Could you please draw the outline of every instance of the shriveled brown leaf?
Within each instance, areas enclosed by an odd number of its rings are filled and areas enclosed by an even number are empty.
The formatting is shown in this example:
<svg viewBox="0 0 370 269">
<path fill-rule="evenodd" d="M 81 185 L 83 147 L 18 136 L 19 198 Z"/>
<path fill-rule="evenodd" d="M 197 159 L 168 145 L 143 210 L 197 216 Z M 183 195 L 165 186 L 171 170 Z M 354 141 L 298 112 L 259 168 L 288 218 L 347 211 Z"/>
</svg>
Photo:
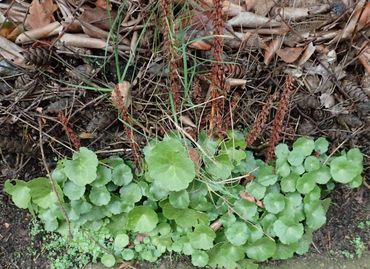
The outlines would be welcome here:
<svg viewBox="0 0 370 269">
<path fill-rule="evenodd" d="M 246 10 L 249 11 L 254 9 L 256 5 L 257 0 L 245 0 L 245 2 Z M 259 0 L 258 2 L 260 2 Z"/>
<path fill-rule="evenodd" d="M 239 14 L 228 21 L 227 22 L 228 25 L 238 27 L 246 27 L 250 28 L 265 27 L 277 27 L 282 25 L 282 23 L 272 19 L 270 19 L 266 17 L 257 15 L 251 12 L 246 11 L 244 12 L 240 12 Z"/>
<path fill-rule="evenodd" d="M 188 152 L 189 157 L 193 162 L 197 171 L 199 171 L 199 170 L 201 166 L 201 158 L 200 158 L 198 150 L 194 148 L 190 148 L 189 147 Z"/>
<path fill-rule="evenodd" d="M 1 23 L 0 26 L 0 36 L 2 36 L 6 38 L 8 38 L 8 37 L 13 31 L 17 26 L 9 21 L 7 22 Z"/>
<path fill-rule="evenodd" d="M 282 43 L 282 39 L 280 36 L 272 41 L 265 47 L 264 58 L 264 62 L 266 65 L 270 65 L 269 64 L 273 58 L 277 50 L 281 47 Z"/>
<path fill-rule="evenodd" d="M 201 41 L 196 41 L 189 44 L 189 48 L 193 48 L 194 49 L 206 51 L 211 50 L 212 46 L 208 43 L 204 41 L 203 41 L 199 40 Z"/>
<path fill-rule="evenodd" d="M 95 3 L 96 7 L 97 7 L 107 10 L 111 10 L 111 3 L 108 4 L 107 0 L 97 0 Z"/>
<path fill-rule="evenodd" d="M 370 26 L 370 2 L 368 2 L 365 6 L 363 10 L 362 11 L 361 15 L 359 19 L 359 26 L 360 28 L 364 28 Z"/>
<path fill-rule="evenodd" d="M 120 111 L 129 107 L 131 103 L 131 86 L 130 82 L 126 81 L 117 84 L 113 91 L 111 92 L 112 102 L 113 100 L 113 105 Z"/>
<path fill-rule="evenodd" d="M 246 192 L 242 192 L 241 194 L 240 192 L 240 197 L 245 200 L 249 201 L 256 204 L 258 207 L 263 208 L 264 208 L 264 206 L 263 202 L 257 199 L 248 193 Z"/>
<path fill-rule="evenodd" d="M 111 25 L 111 21 L 113 21 L 116 16 L 116 12 L 114 10 L 110 11 L 108 11 L 98 7 L 92 8 L 87 6 L 83 6 L 83 12 L 79 19 L 81 20 L 89 23 L 104 30 L 110 30 Z"/>
<path fill-rule="evenodd" d="M 370 47 L 368 44 L 367 47 L 364 48 L 362 52 L 359 56 L 359 58 L 358 58 L 360 62 L 364 67 L 369 74 L 370 72 Z"/>
<path fill-rule="evenodd" d="M 277 50 L 276 53 L 285 63 L 292 63 L 296 61 L 302 53 L 304 49 L 305 48 L 299 47 L 294 48 L 290 48 L 286 47 L 288 48 L 282 48 Z"/>
<path fill-rule="evenodd" d="M 53 0 L 33 0 L 30 7 L 29 12 L 29 14 L 26 19 L 26 25 L 31 29 L 36 29 L 47 25 L 51 22 L 54 21 L 53 13 L 58 9 L 58 5 L 54 4 Z"/>
<path fill-rule="evenodd" d="M 299 61 L 298 65 L 302 65 L 307 62 L 315 51 L 316 49 L 316 45 L 315 47 L 311 41 L 307 46 L 307 47 L 304 52 L 302 56 Z"/>
</svg>

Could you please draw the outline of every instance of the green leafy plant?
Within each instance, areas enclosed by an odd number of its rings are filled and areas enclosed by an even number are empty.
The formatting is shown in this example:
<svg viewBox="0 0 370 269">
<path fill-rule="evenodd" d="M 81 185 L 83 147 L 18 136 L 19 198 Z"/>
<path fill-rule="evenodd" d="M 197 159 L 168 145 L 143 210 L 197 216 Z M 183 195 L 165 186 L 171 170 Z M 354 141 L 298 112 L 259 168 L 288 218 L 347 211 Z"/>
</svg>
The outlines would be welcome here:
<svg viewBox="0 0 370 269">
<path fill-rule="evenodd" d="M 334 183 L 347 184 L 351 189 L 362 185 L 362 153 L 357 149 L 344 150 L 337 155 L 327 155 L 329 143 L 324 139 L 298 138 L 290 149 L 287 144 L 279 144 L 275 149 L 276 161 L 267 164 L 257 159 L 247 150 L 243 134 L 232 131 L 225 140 L 215 140 L 201 133 L 196 144 L 173 135 L 149 144 L 144 148 L 145 160 L 142 173 L 134 174 L 129 163 L 116 156 L 99 160 L 93 151 L 83 147 L 69 159 L 61 160 L 53 171 L 50 178 L 38 178 L 28 181 L 17 180 L 5 182 L 5 191 L 10 195 L 17 206 L 34 212 L 43 223 L 46 231 L 58 232 L 65 239 L 70 233 L 75 237 L 82 233 L 92 240 L 89 245 L 95 245 L 94 252 L 88 255 L 93 261 L 100 260 L 106 267 L 111 267 L 118 262 L 141 259 L 153 262 L 167 251 L 191 256 L 192 264 L 200 267 L 207 266 L 225 268 L 257 268 L 255 263 L 272 259 L 288 259 L 296 253 L 300 255 L 308 251 L 312 240 L 312 233 L 326 223 L 326 212 L 331 200 L 322 198 L 321 190 L 330 191 Z M 192 159 L 188 154 L 190 150 L 199 157 L 200 162 Z"/>
</svg>

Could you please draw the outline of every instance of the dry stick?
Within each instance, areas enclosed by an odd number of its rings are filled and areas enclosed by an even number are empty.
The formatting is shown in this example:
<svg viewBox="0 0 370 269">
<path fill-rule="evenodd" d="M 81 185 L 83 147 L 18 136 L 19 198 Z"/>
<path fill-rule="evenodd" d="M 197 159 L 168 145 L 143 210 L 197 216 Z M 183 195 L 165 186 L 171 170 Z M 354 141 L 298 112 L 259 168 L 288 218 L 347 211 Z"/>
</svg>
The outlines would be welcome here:
<svg viewBox="0 0 370 269">
<path fill-rule="evenodd" d="M 59 205 L 60 208 L 63 214 L 68 226 L 68 229 L 69 237 L 72 238 L 72 235 L 70 221 L 67 213 L 64 207 L 63 206 L 62 200 L 57 191 L 56 187 L 56 183 L 53 179 L 47 164 L 44 152 L 43 145 L 42 133 L 42 129 L 41 116 L 38 121 L 39 125 L 39 141 L 41 154 L 44 167 L 47 172 L 48 177 L 54 193 L 56 194 Z"/>
<path fill-rule="evenodd" d="M 293 75 L 288 75 L 285 82 L 285 85 L 281 98 L 273 123 L 270 140 L 269 143 L 266 153 L 266 162 L 267 162 L 273 159 L 273 155 L 276 144 L 279 142 L 280 138 L 280 134 L 285 116 L 289 103 L 289 99 L 294 89 L 293 84 L 295 79 L 291 76 Z"/>
</svg>

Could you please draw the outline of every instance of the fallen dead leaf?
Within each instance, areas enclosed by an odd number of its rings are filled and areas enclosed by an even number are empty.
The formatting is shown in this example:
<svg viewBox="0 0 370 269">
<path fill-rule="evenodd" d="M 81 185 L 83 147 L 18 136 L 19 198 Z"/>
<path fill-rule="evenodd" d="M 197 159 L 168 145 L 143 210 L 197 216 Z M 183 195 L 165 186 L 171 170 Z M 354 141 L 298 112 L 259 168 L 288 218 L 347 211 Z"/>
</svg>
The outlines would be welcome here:
<svg viewBox="0 0 370 269">
<path fill-rule="evenodd" d="M 277 50 L 281 47 L 282 43 L 282 39 L 280 36 L 272 41 L 265 47 L 264 58 L 264 62 L 266 65 L 270 65 L 269 64 L 273 58 Z"/>
<path fill-rule="evenodd" d="M 111 92 L 112 102 L 113 100 L 113 105 L 120 111 L 129 107 L 131 103 L 131 86 L 130 82 L 126 81 L 117 84 L 113 91 Z"/>
<path fill-rule="evenodd" d="M 112 7 L 110 2 L 109 1 L 109 5 L 107 1 L 108 0 L 97 0 L 95 3 L 96 7 L 97 7 L 107 10 L 111 10 L 111 6 Z"/>
<path fill-rule="evenodd" d="M 196 41 L 189 44 L 188 47 L 191 48 L 195 49 L 200 50 L 206 51 L 211 50 L 212 46 L 208 43 L 204 41 L 200 40 L 201 41 Z"/>
<path fill-rule="evenodd" d="M 302 53 L 304 49 L 305 48 L 300 47 L 294 48 L 290 48 L 286 47 L 288 48 L 282 48 L 277 50 L 276 53 L 285 63 L 292 63 L 296 61 Z"/>
<path fill-rule="evenodd" d="M 193 162 L 197 171 L 199 171 L 199 170 L 201 166 L 201 159 L 198 152 L 195 148 L 190 148 L 189 147 L 188 152 L 189 157 Z"/>
<path fill-rule="evenodd" d="M 58 9 L 57 5 L 53 3 L 53 0 L 33 0 L 30 6 L 29 10 L 29 14 L 26 19 L 26 25 L 31 29 L 36 29 L 47 25 L 51 22 L 54 21 L 53 13 Z"/>
</svg>

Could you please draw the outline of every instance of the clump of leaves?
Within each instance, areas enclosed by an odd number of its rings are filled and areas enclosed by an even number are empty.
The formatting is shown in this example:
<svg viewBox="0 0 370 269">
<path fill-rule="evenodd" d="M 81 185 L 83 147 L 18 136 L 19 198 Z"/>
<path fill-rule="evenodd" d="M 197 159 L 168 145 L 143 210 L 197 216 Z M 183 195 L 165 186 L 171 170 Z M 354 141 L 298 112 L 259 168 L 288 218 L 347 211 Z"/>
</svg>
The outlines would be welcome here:
<svg viewBox="0 0 370 269">
<path fill-rule="evenodd" d="M 331 200 L 321 198 L 321 190 L 330 191 L 334 183 L 342 183 L 354 189 L 362 184 L 363 156 L 358 149 L 343 151 L 335 156 L 327 155 L 329 143 L 324 139 L 298 138 L 290 149 L 287 144 L 278 144 L 275 150 L 276 161 L 268 164 L 254 158 L 252 152 L 246 150 L 244 135 L 238 132 L 230 132 L 226 140 L 215 140 L 202 133 L 194 149 L 191 142 L 174 136 L 166 137 L 161 142 L 151 143 L 145 147 L 145 170 L 139 174 L 134 174 L 129 163 L 116 156 L 99 160 L 93 151 L 83 147 L 70 159 L 60 160 L 50 179 L 43 177 L 27 181 L 18 180 L 5 182 L 5 191 L 12 196 L 14 203 L 21 208 L 26 208 L 36 213 L 47 231 L 54 231 L 66 237 L 70 231 L 83 231 L 94 239 L 89 244 L 100 250 L 89 254 L 93 260 L 99 260 L 109 268 L 120 262 L 139 259 L 155 262 L 164 252 L 174 252 L 190 256 L 193 264 L 200 267 L 207 266 L 225 268 L 257 268 L 257 263 L 271 259 L 288 259 L 294 255 L 307 253 L 312 241 L 312 233 L 326 223 L 326 212 Z M 196 163 L 188 156 L 190 151 L 198 156 Z M 105 234 L 102 240 L 96 235 Z"/>
</svg>

